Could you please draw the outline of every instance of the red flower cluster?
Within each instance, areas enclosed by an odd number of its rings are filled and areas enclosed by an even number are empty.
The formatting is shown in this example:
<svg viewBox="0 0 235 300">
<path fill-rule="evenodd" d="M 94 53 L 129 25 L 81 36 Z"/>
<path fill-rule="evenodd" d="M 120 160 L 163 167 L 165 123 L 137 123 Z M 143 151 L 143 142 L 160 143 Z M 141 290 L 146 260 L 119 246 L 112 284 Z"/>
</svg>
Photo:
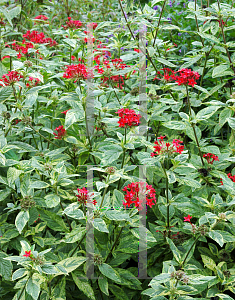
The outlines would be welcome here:
<svg viewBox="0 0 235 300">
<path fill-rule="evenodd" d="M 138 53 L 140 52 L 140 49 L 135 48 L 134 51 Z"/>
<path fill-rule="evenodd" d="M 38 85 L 39 82 L 40 84 L 40 80 L 37 78 L 29 77 L 28 81 L 30 82 L 26 83 L 26 87 L 30 88 Z"/>
<path fill-rule="evenodd" d="M 20 45 L 16 43 L 20 43 L 15 41 L 11 44 L 11 46 L 7 44 L 4 46 L 9 47 L 10 47 L 16 51 L 19 52 L 17 56 L 20 59 L 22 56 L 22 54 L 27 55 L 28 53 L 28 49 L 33 48 L 34 48 L 34 45 L 32 43 L 28 42 L 25 41 L 25 39 L 23 40 L 21 45 Z"/>
<path fill-rule="evenodd" d="M 144 182 L 135 182 L 137 183 L 132 183 L 127 185 L 127 186 L 122 189 L 126 194 L 124 198 L 126 202 L 123 202 L 123 204 L 126 208 L 126 206 L 130 207 L 131 204 L 134 203 L 136 208 L 138 208 L 138 210 L 142 210 L 143 208 L 141 204 L 142 204 L 142 200 L 139 199 L 140 195 L 145 196 L 146 198 L 146 205 L 150 206 L 151 208 L 155 203 L 156 205 L 156 196 L 155 198 L 156 193 L 155 189 L 150 185 L 149 186 L 146 182 L 146 186 Z"/>
<path fill-rule="evenodd" d="M 153 153 L 151 153 L 151 156 L 154 157 L 154 156 L 167 153 L 171 155 L 172 154 L 175 152 L 179 153 L 181 154 L 184 149 L 184 145 L 181 145 L 183 142 L 178 139 L 173 139 L 172 146 L 170 143 L 166 143 L 162 140 L 167 136 L 159 136 L 161 137 L 157 137 L 157 139 L 160 139 L 160 145 L 158 141 L 155 141 L 155 145 L 154 147 L 155 149 Z"/>
<path fill-rule="evenodd" d="M 219 161 L 218 156 L 215 155 L 211 153 L 206 153 L 208 154 L 204 154 L 203 157 L 207 159 L 208 164 L 213 164 L 214 161 Z M 211 160 L 212 157 L 212 162 Z"/>
<path fill-rule="evenodd" d="M 81 21 L 77 20 L 72 20 L 72 18 L 70 17 L 68 17 L 68 21 L 66 21 L 66 25 L 62 25 L 62 26 L 65 30 L 69 28 L 72 29 L 79 29 L 83 25 Z"/>
<path fill-rule="evenodd" d="M 159 80 L 164 79 L 168 82 L 169 81 L 174 81 L 178 83 L 178 85 L 191 85 L 193 88 L 196 83 L 196 79 L 197 81 L 200 77 L 200 75 L 196 72 L 189 69 L 184 68 L 176 72 L 172 70 L 169 68 L 164 68 L 160 70 L 162 70 L 164 71 L 164 75 L 161 74 L 159 70 L 158 72 L 156 73 L 162 77 L 161 79 L 157 78 L 157 75 L 154 79 L 154 80 L 158 79 Z M 178 73 L 179 73 L 179 75 L 175 75 Z"/>
<path fill-rule="evenodd" d="M 82 79 L 87 79 L 88 74 L 86 68 L 84 64 L 78 63 L 80 64 L 74 65 L 68 65 L 66 70 L 65 71 L 64 75 L 63 73 L 63 78 L 67 78 L 68 79 L 72 78 L 75 79 L 74 84 L 77 80 Z"/>
<path fill-rule="evenodd" d="M 27 251 L 24 252 L 26 253 L 22 256 L 29 257 L 30 257 L 32 253 L 31 254 L 31 250 Z"/>
<path fill-rule="evenodd" d="M 26 34 L 23 35 L 23 37 L 29 40 L 34 43 L 41 44 L 48 43 L 50 47 L 57 45 L 57 43 L 56 41 L 51 39 L 52 38 L 45 38 L 45 37 L 44 33 L 40 33 L 37 31 L 31 31 L 33 32 L 27 31 Z"/>
<path fill-rule="evenodd" d="M 48 17 L 44 15 L 39 15 L 33 19 L 38 20 L 42 20 L 44 21 L 48 20 Z"/>
<path fill-rule="evenodd" d="M 23 75 L 16 71 L 9 71 L 11 72 L 7 72 L 9 73 L 7 74 L 2 75 L 2 78 L 0 78 L 0 81 L 3 81 L 4 82 L 6 86 L 12 85 L 17 82 L 19 81 L 21 81 L 19 80 L 23 78 Z M 0 84 L 0 86 L 5 86 L 2 84 Z"/>
<path fill-rule="evenodd" d="M 227 174 L 228 178 L 230 178 L 234 183 L 235 181 L 235 175 L 232 176 L 231 173 L 229 173 Z M 223 185 L 222 177 L 221 179 L 220 177 L 221 185 Z"/>
<path fill-rule="evenodd" d="M 190 222 L 190 223 L 192 226 L 191 222 L 191 218 L 193 217 L 189 215 L 186 217 L 184 217 L 184 222 Z"/>
<path fill-rule="evenodd" d="M 193 88 L 196 83 L 195 79 L 196 80 L 198 80 L 200 76 L 198 73 L 189 69 L 185 69 L 185 68 L 178 71 L 180 75 L 176 76 L 175 75 L 173 79 L 179 84 L 177 85 L 191 85 Z"/>
<path fill-rule="evenodd" d="M 60 112 L 66 116 L 67 112 L 71 109 L 69 109 L 63 112 Z"/>
<path fill-rule="evenodd" d="M 85 37 L 84 40 L 85 43 L 89 42 L 87 41 L 91 42 L 91 40 L 93 44 L 95 42 L 95 38 L 94 37 L 88 38 Z"/>
<path fill-rule="evenodd" d="M 79 195 L 75 195 L 79 198 L 77 199 L 79 203 L 81 203 L 85 205 L 88 203 L 93 203 L 95 206 L 97 203 L 98 202 L 94 199 L 93 201 L 91 198 L 94 194 L 93 192 L 90 196 L 88 193 L 88 192 L 87 188 L 83 187 L 82 189 L 77 188 L 78 194 Z"/>
<path fill-rule="evenodd" d="M 91 25 L 94 31 L 98 25 L 99 24 L 93 22 L 91 23 L 87 26 L 91 27 Z"/>
<path fill-rule="evenodd" d="M 52 133 L 55 135 L 55 138 L 60 140 L 64 137 L 66 136 L 67 132 L 63 127 L 63 125 L 61 125 L 55 129 L 57 131 L 57 135 L 56 133 Z"/>
<path fill-rule="evenodd" d="M 174 75 L 175 77 L 175 72 L 169 68 L 164 68 L 160 70 L 163 70 L 164 74 L 162 75 L 160 71 L 157 72 L 157 74 L 161 77 L 163 78 L 157 78 L 157 75 L 153 80 L 159 79 L 157 80 L 163 80 L 163 79 L 167 81 L 167 82 L 174 79 L 175 78 Z"/>
<path fill-rule="evenodd" d="M 140 120 L 141 116 L 140 114 L 137 115 L 134 110 L 126 108 L 121 108 L 123 109 L 119 109 L 116 113 L 118 113 L 120 118 L 118 122 L 119 123 L 119 127 L 125 127 L 130 126 L 128 127 L 137 126 L 140 124 Z"/>
</svg>

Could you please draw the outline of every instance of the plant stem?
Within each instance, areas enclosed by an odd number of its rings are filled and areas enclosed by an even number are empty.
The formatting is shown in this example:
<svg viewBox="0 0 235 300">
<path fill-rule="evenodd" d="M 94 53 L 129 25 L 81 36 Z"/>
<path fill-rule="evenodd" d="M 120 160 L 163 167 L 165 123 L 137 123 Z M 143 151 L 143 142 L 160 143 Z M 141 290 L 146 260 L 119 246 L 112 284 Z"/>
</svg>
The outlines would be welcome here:
<svg viewBox="0 0 235 300">
<path fill-rule="evenodd" d="M 121 229 L 117 237 L 116 236 L 116 240 L 115 240 L 113 245 L 111 249 L 108 254 L 108 255 L 105 260 L 105 264 L 106 263 L 113 250 L 116 245 L 116 243 L 117 243 L 120 236 L 125 226 L 125 224 Z"/>
<path fill-rule="evenodd" d="M 124 147 L 126 143 L 126 135 L 127 129 L 126 126 L 124 130 L 125 130 L 124 136 L 125 134 L 124 141 L 123 152 L 123 156 L 122 160 L 121 169 L 123 168 L 125 158 L 126 148 L 124 148 Z M 121 178 L 120 177 L 118 184 L 118 191 L 120 187 Z"/>
<path fill-rule="evenodd" d="M 159 28 L 160 23 L 164 9 L 165 8 L 166 0 L 164 0 L 164 1 L 161 11 L 158 22 L 156 30 L 155 39 L 154 37 L 153 48 L 154 46 L 156 41 L 157 35 Z"/>
<path fill-rule="evenodd" d="M 170 205 L 169 202 L 168 187 L 169 183 L 168 181 L 168 177 L 165 169 L 164 162 L 163 160 L 163 163 L 161 162 L 162 167 L 165 174 L 166 182 L 166 191 L 167 207 L 167 226 L 168 232 L 167 230 L 167 235 L 169 235 L 170 223 L 170 214 L 169 209 Z"/>
<path fill-rule="evenodd" d="M 99 210 L 100 212 L 105 196 L 108 188 L 108 184 L 105 188 L 101 202 Z M 110 174 L 108 174 L 107 179 L 107 183 L 109 180 Z"/>
<path fill-rule="evenodd" d="M 201 160 L 203 167 L 204 165 L 204 163 L 202 155 L 200 148 L 199 142 L 197 136 L 195 128 L 195 124 L 191 123 L 191 127 L 192 126 L 195 138 L 199 152 L 199 153 Z M 187 100 L 189 108 L 189 115 L 192 116 L 191 109 L 189 94 L 188 90 L 188 86 L 186 84 Z"/>
</svg>

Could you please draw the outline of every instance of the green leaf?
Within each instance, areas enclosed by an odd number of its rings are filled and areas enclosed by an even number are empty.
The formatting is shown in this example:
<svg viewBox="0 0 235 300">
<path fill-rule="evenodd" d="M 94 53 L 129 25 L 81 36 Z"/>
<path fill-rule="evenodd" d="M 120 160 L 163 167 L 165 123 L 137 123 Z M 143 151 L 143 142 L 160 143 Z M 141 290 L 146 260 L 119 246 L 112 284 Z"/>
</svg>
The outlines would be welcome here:
<svg viewBox="0 0 235 300">
<path fill-rule="evenodd" d="M 208 34 L 200 32 L 197 32 L 197 34 L 201 36 L 203 38 L 214 43 L 218 43 L 218 44 L 220 43 L 219 38 L 218 40 L 215 36 Z"/>
<path fill-rule="evenodd" d="M 131 287 L 139 290 L 143 289 L 141 287 L 141 282 L 129 271 L 125 269 L 117 268 L 114 269 L 118 272 L 118 273 L 121 279 L 121 281 L 120 285 L 124 285 L 131 286 Z"/>
<path fill-rule="evenodd" d="M 122 194 L 119 190 L 115 189 L 113 193 L 113 199 L 112 206 L 117 209 L 120 208 L 124 207 L 123 206 L 124 197 L 123 192 Z"/>
<path fill-rule="evenodd" d="M 228 70 L 230 68 L 229 65 L 220 65 L 218 66 L 213 69 L 212 78 L 223 77 L 221 76 L 231 75 L 233 74 L 230 69 L 229 73 L 228 71 L 225 70 Z"/>
<path fill-rule="evenodd" d="M 115 299 L 124 300 L 129 300 L 129 298 L 125 291 L 121 288 L 118 286 L 111 284 L 109 286 L 110 291 L 115 295 Z"/>
<path fill-rule="evenodd" d="M 34 105 L 38 97 L 38 92 L 33 92 L 35 93 L 28 94 L 27 93 L 26 98 L 24 102 L 24 106 L 31 107 Z"/>
<path fill-rule="evenodd" d="M 166 122 L 162 124 L 164 126 L 170 129 L 180 130 L 184 130 L 186 128 L 186 124 L 184 122 L 178 121 L 168 121 L 170 122 Z"/>
<path fill-rule="evenodd" d="M 101 264 L 103 265 L 98 265 L 98 267 L 101 273 L 108 278 L 118 283 L 122 282 L 121 281 L 121 279 L 119 275 L 112 267 L 105 263 Z"/>
<path fill-rule="evenodd" d="M 79 271 L 74 271 L 76 272 L 72 272 L 72 276 L 73 280 L 79 289 L 80 290 L 90 299 L 92 300 L 96 300 L 93 289 L 92 288 L 87 278 L 83 273 Z"/>
<path fill-rule="evenodd" d="M 48 183 L 41 181 L 34 181 L 36 182 L 32 182 L 30 188 L 35 188 L 39 189 L 46 188 L 50 186 Z"/>
<path fill-rule="evenodd" d="M 0 274 L 3 278 L 3 279 L 7 281 L 11 281 L 11 277 L 13 268 L 11 261 L 6 260 L 3 258 L 8 258 L 8 255 L 5 253 L 1 251 L 0 252 Z"/>
<path fill-rule="evenodd" d="M 201 150 L 202 152 L 211 153 L 218 155 L 219 155 L 221 154 L 219 148 L 216 146 L 204 146 L 206 147 L 202 147 Z"/>
<path fill-rule="evenodd" d="M 98 280 L 98 284 L 102 293 L 107 294 L 105 295 L 109 296 L 108 285 L 108 281 L 106 277 L 99 277 Z"/>
<path fill-rule="evenodd" d="M 201 255 L 203 263 L 204 263 L 204 266 L 213 271 L 215 270 L 216 266 L 216 264 L 213 260 L 213 259 L 207 256 L 203 255 Z"/>
<path fill-rule="evenodd" d="M 58 272 L 58 270 L 51 264 L 45 263 L 47 264 L 42 265 L 41 268 L 43 273 L 48 274 L 57 274 Z"/>
<path fill-rule="evenodd" d="M 29 278 L 29 279 L 26 286 L 26 292 L 35 300 L 37 300 L 40 292 L 40 286 L 35 280 L 34 282 L 32 278 Z"/>
<path fill-rule="evenodd" d="M 224 243 L 222 234 L 214 230 L 211 230 L 208 234 L 209 237 L 215 241 L 222 247 L 223 247 Z"/>
<path fill-rule="evenodd" d="M 180 67 L 180 69 L 185 68 L 187 68 L 191 66 L 203 57 L 203 55 L 198 55 L 195 57 L 191 58 L 185 63 Z"/>
<path fill-rule="evenodd" d="M 220 299 L 225 300 L 233 300 L 235 299 L 229 296 L 230 295 L 222 294 L 216 294 L 216 297 L 217 295 Z"/>
<path fill-rule="evenodd" d="M 161 274 L 156 276 L 150 281 L 149 285 L 159 284 L 164 283 L 170 281 L 171 276 L 170 275 L 169 273 L 163 273 Z"/>
<path fill-rule="evenodd" d="M 26 143 L 17 141 L 13 141 L 15 142 L 11 142 L 10 145 L 13 144 L 11 145 L 15 145 L 20 149 L 24 151 L 22 152 L 28 152 L 39 151 L 30 145 Z"/>
<path fill-rule="evenodd" d="M 76 109 L 72 109 L 68 111 L 65 118 L 65 128 L 66 130 L 72 125 L 76 122 L 79 121 L 83 120 L 84 116 L 84 111 L 80 109 L 81 110 Z"/>
<path fill-rule="evenodd" d="M 68 229 L 63 220 L 60 216 L 53 212 L 49 211 L 39 208 L 37 208 L 40 215 L 40 219 L 46 222 L 48 227 L 55 231 L 63 232 L 67 232 L 68 230 Z"/>
<path fill-rule="evenodd" d="M 167 238 L 167 243 L 168 243 L 172 252 L 174 256 L 174 257 L 178 263 L 181 263 L 182 261 L 181 255 L 179 250 L 178 249 L 174 244 L 172 240 L 167 237 L 166 240 Z"/>
<path fill-rule="evenodd" d="M 225 82 L 223 83 L 222 83 L 218 85 L 217 85 L 210 90 L 209 93 L 210 94 L 208 94 L 204 97 L 202 101 L 206 100 L 207 98 L 211 96 L 220 89 L 227 83 Z"/>
<path fill-rule="evenodd" d="M 107 166 L 111 164 L 118 159 L 123 152 L 122 149 L 120 149 L 117 147 L 116 151 L 115 149 L 109 150 L 104 152 L 102 156 L 102 160 L 101 164 L 103 165 L 107 165 Z"/>
<path fill-rule="evenodd" d="M 85 257 L 70 257 L 68 258 L 67 258 L 59 262 L 56 266 L 56 267 L 60 267 L 61 266 L 65 268 L 68 273 L 69 273 L 75 270 L 76 269 L 87 260 L 86 259 Z"/>
<path fill-rule="evenodd" d="M 221 106 L 209 106 L 201 110 L 197 113 L 196 118 L 198 120 L 205 120 L 211 117 L 220 107 Z"/>
<path fill-rule="evenodd" d="M 186 135 L 189 137 L 196 143 L 196 140 L 193 128 L 188 123 L 186 126 Z M 196 132 L 196 135 L 199 141 L 201 139 L 202 133 L 199 127 L 195 125 L 194 127 Z"/>
<path fill-rule="evenodd" d="M 86 228 L 82 228 L 79 226 L 75 228 L 71 231 L 72 232 L 66 234 L 65 236 L 61 241 L 61 242 L 70 243 L 74 243 L 81 240 L 81 239 L 85 233 L 86 232 Z"/>
<path fill-rule="evenodd" d="M 116 210 L 109 210 L 107 211 L 106 211 L 105 215 L 109 220 L 124 221 L 122 220 L 131 221 L 131 219 L 128 213 L 122 211 Z"/>
<path fill-rule="evenodd" d="M 29 212 L 27 211 L 20 211 L 16 217 L 15 221 L 15 225 L 20 234 L 27 223 L 29 219 Z"/>
<path fill-rule="evenodd" d="M 109 231 L 105 222 L 100 218 L 95 218 L 93 224 L 94 228 L 101 232 L 104 232 L 109 233 Z"/>
<path fill-rule="evenodd" d="M 170 62 L 162 58 L 158 57 L 157 56 L 157 61 L 167 66 L 177 68 L 177 66 Z"/>
<path fill-rule="evenodd" d="M 70 217 L 77 219 L 84 219 L 85 217 L 83 211 L 82 212 L 79 208 L 78 209 L 79 205 L 78 203 L 73 203 L 71 204 L 67 207 L 66 208 L 63 213 L 64 214 L 65 214 Z"/>
<path fill-rule="evenodd" d="M 26 269 L 22 268 L 18 269 L 12 274 L 12 279 L 13 281 L 22 277 L 26 275 L 27 273 L 28 275 L 28 271 Z"/>
<path fill-rule="evenodd" d="M 55 207 L 60 204 L 60 197 L 58 195 L 54 194 L 48 194 L 50 195 L 46 195 L 45 198 L 45 202 L 47 206 L 47 207 L 51 208 Z"/>
<path fill-rule="evenodd" d="M 13 167 L 9 167 L 8 171 L 7 172 L 7 177 L 8 183 L 10 187 L 14 187 L 15 180 L 20 176 L 20 174 L 24 173 L 24 171 L 20 170 L 17 169 Z"/>
</svg>

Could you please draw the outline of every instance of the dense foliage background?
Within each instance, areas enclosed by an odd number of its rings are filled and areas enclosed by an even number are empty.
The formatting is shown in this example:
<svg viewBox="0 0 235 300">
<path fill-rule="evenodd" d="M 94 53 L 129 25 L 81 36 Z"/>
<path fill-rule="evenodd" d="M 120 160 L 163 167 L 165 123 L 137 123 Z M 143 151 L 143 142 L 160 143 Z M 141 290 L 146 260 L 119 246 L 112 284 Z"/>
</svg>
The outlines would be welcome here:
<svg viewBox="0 0 235 300">
<path fill-rule="evenodd" d="M 235 103 L 235 53 L 235 12 L 234 1 L 189 1 L 175 0 L 131 1 L 127 0 L 79 1 L 66 0 L 60 1 L 31 0 L 11 1 L 1 0 L 0 7 L 0 243 L 0 299 L 28 300 L 99 299 L 141 300 L 234 299 L 235 292 L 235 267 L 234 263 L 235 245 Z M 140 264 L 140 250 L 146 248 L 146 265 Z M 146 134 L 140 133 L 141 126 L 147 126 Z M 91 277 L 93 265 L 95 278 Z"/>
</svg>

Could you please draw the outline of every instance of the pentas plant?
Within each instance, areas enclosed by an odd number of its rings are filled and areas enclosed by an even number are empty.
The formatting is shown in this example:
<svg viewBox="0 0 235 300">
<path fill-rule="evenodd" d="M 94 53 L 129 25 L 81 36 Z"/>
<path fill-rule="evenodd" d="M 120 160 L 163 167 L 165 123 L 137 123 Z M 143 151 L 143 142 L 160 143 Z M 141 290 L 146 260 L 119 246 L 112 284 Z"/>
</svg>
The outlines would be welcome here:
<svg viewBox="0 0 235 300">
<path fill-rule="evenodd" d="M 181 141 L 178 139 L 173 139 L 172 145 L 168 142 L 163 141 L 163 139 L 167 136 L 161 136 L 156 138 L 161 141 L 155 141 L 154 144 L 155 144 L 154 149 L 155 149 L 153 153 L 151 153 L 152 158 L 153 157 L 159 155 L 165 155 L 167 154 L 169 156 L 173 155 L 173 153 L 177 153 L 181 154 L 184 150 L 184 148 L 183 141 Z"/>
<path fill-rule="evenodd" d="M 0 31 L 1 39 L 0 140 L 0 298 L 7 300 L 53 300 L 58 299 L 105 300 L 109 299 L 148 300 L 230 299 L 228 293 L 235 293 L 234 286 L 234 234 L 235 172 L 234 168 L 235 138 L 234 120 L 235 102 L 233 36 L 235 13 L 230 1 L 179 2 L 169 1 L 131 1 L 111 0 L 96 4 L 83 1 L 54 1 L 52 6 L 38 1 L 19 3 L 10 0 L 1 2 Z M 147 101 L 144 107 L 141 99 L 144 94 Z M 139 63 L 145 51 L 144 65 Z M 146 91 L 141 89 L 144 77 Z M 88 182 L 94 192 L 88 193 Z M 94 93 L 88 98 L 90 88 Z"/>
</svg>

